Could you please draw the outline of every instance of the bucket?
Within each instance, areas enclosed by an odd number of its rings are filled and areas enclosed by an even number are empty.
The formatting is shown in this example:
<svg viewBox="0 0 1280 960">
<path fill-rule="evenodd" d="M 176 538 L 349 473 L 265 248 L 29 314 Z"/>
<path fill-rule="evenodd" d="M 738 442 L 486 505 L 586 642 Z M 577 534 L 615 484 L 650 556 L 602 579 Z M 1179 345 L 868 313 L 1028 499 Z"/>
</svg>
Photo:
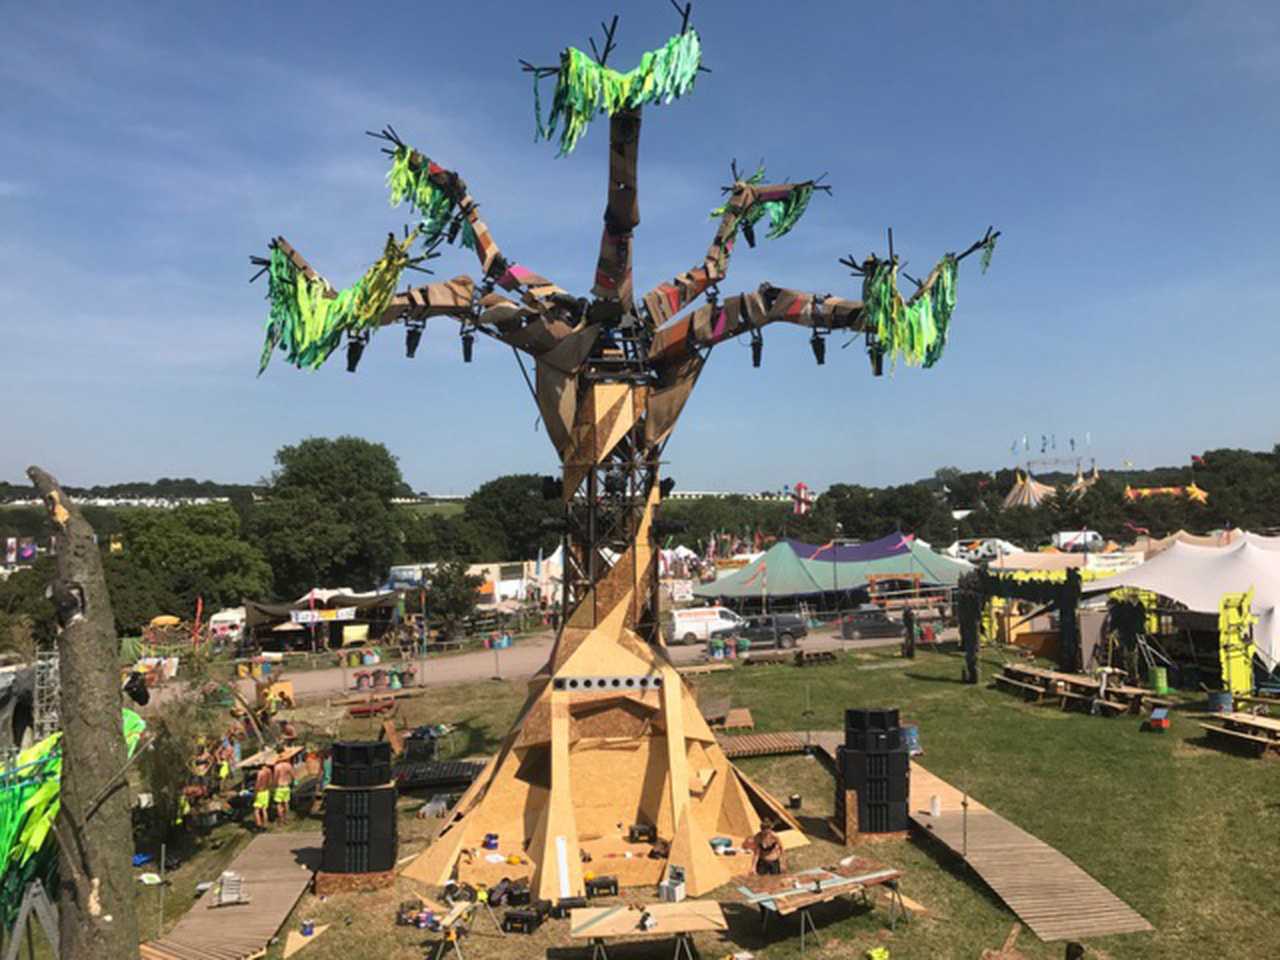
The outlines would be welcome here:
<svg viewBox="0 0 1280 960">
<path fill-rule="evenodd" d="M 1150 681 L 1153 692 L 1160 694 L 1165 694 L 1169 693 L 1168 679 L 1167 674 L 1167 668 L 1161 666 L 1151 668 Z"/>
<path fill-rule="evenodd" d="M 1210 713 L 1229 713 L 1234 712 L 1234 705 L 1232 692 L 1213 691 L 1208 693 L 1209 709 Z"/>
<path fill-rule="evenodd" d="M 308 938 L 314 934 L 314 927 L 315 925 L 313 920 L 304 920 L 301 924 L 301 935 Z"/>
</svg>

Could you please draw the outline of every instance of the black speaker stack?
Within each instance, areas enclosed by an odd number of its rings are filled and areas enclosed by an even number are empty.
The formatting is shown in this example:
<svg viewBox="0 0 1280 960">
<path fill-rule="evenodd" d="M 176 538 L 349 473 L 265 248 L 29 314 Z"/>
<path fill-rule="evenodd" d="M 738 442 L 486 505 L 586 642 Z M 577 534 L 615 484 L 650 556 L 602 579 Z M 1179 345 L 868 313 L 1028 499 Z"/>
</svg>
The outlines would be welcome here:
<svg viewBox="0 0 1280 960">
<path fill-rule="evenodd" d="M 897 709 L 848 709 L 845 715 L 845 745 L 838 749 L 837 762 L 841 783 L 837 793 L 837 819 L 843 819 L 845 790 L 857 791 L 857 825 L 860 833 L 886 833 L 908 830 L 909 750 L 903 738 Z"/>
<path fill-rule="evenodd" d="M 390 744 L 383 741 L 340 742 L 333 745 L 331 782 L 325 793 L 325 808 L 321 870 L 326 873 L 354 874 L 387 872 L 394 869 L 398 853 L 398 835 L 396 809 L 397 791 L 391 776 Z"/>
</svg>

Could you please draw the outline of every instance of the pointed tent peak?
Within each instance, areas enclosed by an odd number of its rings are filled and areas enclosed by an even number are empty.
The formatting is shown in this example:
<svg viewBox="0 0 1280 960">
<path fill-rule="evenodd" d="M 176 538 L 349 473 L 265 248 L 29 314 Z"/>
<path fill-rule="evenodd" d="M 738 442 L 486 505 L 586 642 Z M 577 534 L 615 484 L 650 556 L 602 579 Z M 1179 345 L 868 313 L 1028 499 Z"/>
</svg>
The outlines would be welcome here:
<svg viewBox="0 0 1280 960">
<path fill-rule="evenodd" d="M 1053 487 L 1036 481 L 1029 471 L 1024 474 L 1016 471 L 1017 479 L 1004 500 L 1003 507 L 1008 508 L 1019 506 L 1038 507 L 1047 499 L 1054 496 L 1055 492 Z"/>
<path fill-rule="evenodd" d="M 697 597 L 713 599 L 719 597 L 733 598 L 756 597 L 768 595 L 798 595 L 823 593 L 824 589 L 814 578 L 788 542 L 780 541 L 772 546 L 765 554 L 740 569 L 709 583 L 695 587 L 694 592 Z"/>
</svg>

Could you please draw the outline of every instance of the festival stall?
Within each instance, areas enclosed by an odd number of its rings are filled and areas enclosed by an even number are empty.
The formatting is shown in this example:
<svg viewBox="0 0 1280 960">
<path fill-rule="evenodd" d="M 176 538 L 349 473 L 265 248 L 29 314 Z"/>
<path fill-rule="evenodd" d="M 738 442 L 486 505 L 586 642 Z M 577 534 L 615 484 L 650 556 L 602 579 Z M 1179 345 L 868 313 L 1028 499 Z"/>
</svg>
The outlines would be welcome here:
<svg viewBox="0 0 1280 960">
<path fill-rule="evenodd" d="M 334 590 L 316 589 L 290 603 L 244 602 L 246 640 L 259 650 L 278 652 L 315 646 L 333 648 L 381 640 L 395 627 L 400 596 L 398 592 L 356 593 L 346 589 Z"/>
</svg>

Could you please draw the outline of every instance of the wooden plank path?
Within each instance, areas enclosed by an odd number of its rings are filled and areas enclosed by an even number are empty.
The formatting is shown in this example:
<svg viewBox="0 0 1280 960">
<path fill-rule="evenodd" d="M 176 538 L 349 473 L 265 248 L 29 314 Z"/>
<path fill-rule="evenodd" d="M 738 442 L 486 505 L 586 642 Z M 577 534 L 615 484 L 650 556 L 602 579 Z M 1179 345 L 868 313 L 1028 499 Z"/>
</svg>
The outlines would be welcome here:
<svg viewBox="0 0 1280 960">
<path fill-rule="evenodd" d="M 276 935 L 310 882 L 319 860 L 321 837 L 319 833 L 280 833 L 257 835 L 227 869 L 241 876 L 250 903 L 213 908 L 213 890 L 206 893 L 164 938 L 140 945 L 140 960 L 244 960 L 263 955 L 270 939 Z"/>
<path fill-rule="evenodd" d="M 1152 931 L 1150 923 L 1061 853 L 969 797 L 966 826 L 961 792 L 912 761 L 909 790 L 909 817 L 920 829 L 932 835 L 964 859 L 1019 918 L 1043 941 L 1078 939 L 1115 934 Z M 719 738 L 727 756 L 760 756 L 770 737 L 782 744 L 805 744 L 805 733 L 779 733 Z M 822 731 L 809 734 L 815 754 L 835 771 L 837 749 L 844 741 L 841 731 Z M 934 818 L 929 814 L 931 796 L 937 795 L 940 801 L 940 817 Z M 733 752 L 739 740 L 753 752 L 742 754 Z"/>
<path fill-rule="evenodd" d="M 913 761 L 911 768 L 909 815 L 913 822 L 962 857 L 1022 921 L 1043 941 L 1075 940 L 1107 935 L 1149 931 L 1153 929 L 1148 922 L 1064 855 L 969 797 L 967 825 L 961 792 Z M 935 795 L 940 799 L 940 816 L 930 816 L 930 802 Z"/>
<path fill-rule="evenodd" d="M 733 759 L 789 754 L 801 754 L 808 751 L 805 733 L 783 732 L 781 733 L 757 733 L 738 735 L 727 735 L 717 734 L 717 741 L 728 759 Z"/>
</svg>

